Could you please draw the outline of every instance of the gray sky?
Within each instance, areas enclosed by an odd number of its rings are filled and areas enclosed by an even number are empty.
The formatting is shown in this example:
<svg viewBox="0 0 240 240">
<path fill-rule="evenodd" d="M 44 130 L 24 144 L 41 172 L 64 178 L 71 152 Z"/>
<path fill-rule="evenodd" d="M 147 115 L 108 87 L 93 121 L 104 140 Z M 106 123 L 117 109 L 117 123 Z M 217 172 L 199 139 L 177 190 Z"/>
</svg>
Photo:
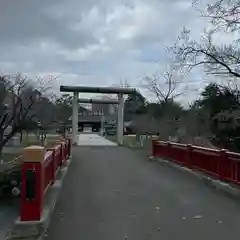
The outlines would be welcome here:
<svg viewBox="0 0 240 240">
<path fill-rule="evenodd" d="M 56 86 L 62 84 L 77 85 L 107 86 L 117 84 L 124 78 L 135 87 L 140 86 L 142 77 L 161 70 L 163 65 L 168 61 L 169 57 L 165 50 L 176 38 L 183 26 L 187 26 L 193 30 L 193 36 L 198 37 L 203 28 L 202 20 L 198 17 L 199 13 L 192 8 L 191 0 L 86 0 L 0 0 L 0 72 L 13 74 L 19 72 L 32 76 L 39 75 L 53 75 L 60 76 Z M 202 77 L 200 72 L 190 75 L 194 88 L 199 89 Z"/>
</svg>

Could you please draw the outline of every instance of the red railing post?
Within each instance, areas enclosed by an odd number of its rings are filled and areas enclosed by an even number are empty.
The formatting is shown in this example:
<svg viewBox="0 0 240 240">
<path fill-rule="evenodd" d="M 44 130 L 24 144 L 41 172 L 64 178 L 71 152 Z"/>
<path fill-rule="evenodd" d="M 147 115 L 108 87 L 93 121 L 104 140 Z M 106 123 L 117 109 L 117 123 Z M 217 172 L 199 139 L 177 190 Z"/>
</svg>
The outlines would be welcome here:
<svg viewBox="0 0 240 240">
<path fill-rule="evenodd" d="M 58 168 L 57 164 L 56 149 L 57 148 L 53 148 L 53 165 L 52 163 L 53 169 L 53 182 L 54 184 L 56 180 L 57 168 Z"/>
<path fill-rule="evenodd" d="M 53 185 L 55 183 L 56 179 L 56 171 L 57 165 L 55 153 L 55 148 L 48 148 L 47 151 L 51 151 L 52 152 L 52 156 L 51 169 L 51 184 Z"/>
<path fill-rule="evenodd" d="M 171 160 L 172 156 L 171 152 L 172 150 L 172 146 L 171 142 L 168 141 L 167 144 L 167 158 Z"/>
<path fill-rule="evenodd" d="M 63 144 L 64 154 L 63 159 L 63 163 L 64 165 L 67 159 L 67 142 L 68 141 L 64 140 Z"/>
<path fill-rule="evenodd" d="M 71 155 L 71 139 L 68 139 L 68 157 L 72 156 Z"/>
<path fill-rule="evenodd" d="M 228 171 L 229 170 L 228 163 L 228 158 L 227 151 L 225 149 L 221 149 L 220 152 L 220 157 L 218 163 L 218 175 L 221 181 L 222 180 L 227 180 L 228 174 L 227 170 Z"/>
<path fill-rule="evenodd" d="M 42 164 L 45 158 L 45 151 L 44 147 L 36 146 L 31 146 L 33 147 L 28 147 L 24 149 L 23 154 L 24 161 L 22 167 L 22 186 L 21 190 L 20 211 L 20 221 L 39 221 L 41 218 L 42 209 L 43 205 L 44 185 L 44 177 Z"/>
<path fill-rule="evenodd" d="M 67 159 L 67 151 L 68 153 L 67 146 L 67 142 L 64 138 L 64 141 L 63 139 L 56 142 L 60 145 L 61 145 L 61 166 L 64 164 Z"/>
<path fill-rule="evenodd" d="M 68 142 L 65 138 L 64 145 L 64 162 L 66 162 L 68 158 Z"/>
<path fill-rule="evenodd" d="M 152 156 L 155 157 L 157 156 L 157 148 L 156 150 L 157 146 L 157 139 L 152 139 Z"/>
<path fill-rule="evenodd" d="M 187 161 L 186 162 L 188 167 L 191 168 L 192 166 L 192 146 L 193 145 L 189 144 L 187 146 Z"/>
<path fill-rule="evenodd" d="M 57 141 L 57 144 L 60 145 L 60 159 L 59 164 L 61 167 L 64 163 L 64 146 L 63 141 L 59 140 L 61 141 Z"/>
<path fill-rule="evenodd" d="M 69 143 L 69 156 L 71 156 L 71 147 L 72 149 L 71 145 L 72 147 L 71 139 L 68 139 Z"/>
</svg>

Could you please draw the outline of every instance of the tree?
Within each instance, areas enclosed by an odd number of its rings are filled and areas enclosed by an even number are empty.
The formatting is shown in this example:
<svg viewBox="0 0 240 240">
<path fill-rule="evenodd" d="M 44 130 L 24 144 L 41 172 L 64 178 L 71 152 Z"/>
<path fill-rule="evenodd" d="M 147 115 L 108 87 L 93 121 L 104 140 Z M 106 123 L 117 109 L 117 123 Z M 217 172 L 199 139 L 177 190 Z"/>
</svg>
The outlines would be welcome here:
<svg viewBox="0 0 240 240">
<path fill-rule="evenodd" d="M 220 75 L 225 77 L 238 78 L 240 77 L 240 73 L 239 69 L 240 63 L 240 52 L 238 42 L 239 39 L 240 23 L 239 15 L 240 11 L 240 1 L 236 0 L 217 0 L 215 3 L 207 5 L 202 14 L 202 16 L 210 20 L 211 27 L 208 26 L 208 30 L 204 32 L 200 41 L 191 40 L 191 32 L 184 28 L 176 43 L 172 49 L 176 56 L 176 60 L 181 64 L 188 66 L 190 70 L 194 67 L 198 66 L 202 66 L 206 69 L 207 73 Z M 213 38 L 218 36 L 215 34 L 219 34 L 218 37 L 222 35 L 228 36 L 233 41 L 223 44 L 213 44 Z"/>
<path fill-rule="evenodd" d="M 212 25 L 215 26 L 215 30 L 223 29 L 224 30 L 229 32 L 238 31 L 239 31 L 240 17 L 239 15 L 240 11 L 240 1 L 238 0 L 218 0 L 214 3 L 210 4 L 208 4 L 206 9 L 202 16 L 210 18 Z"/>
<path fill-rule="evenodd" d="M 55 104 L 50 98 L 46 96 L 42 96 L 39 100 L 37 104 L 35 105 L 33 109 L 34 113 L 36 116 L 37 120 L 41 122 L 42 126 L 46 127 L 50 125 L 55 122 L 56 118 L 57 117 L 53 114 L 48 114 L 50 113 L 54 113 L 55 108 Z"/>
<path fill-rule="evenodd" d="M 209 130 L 212 135 L 218 138 L 222 145 L 229 147 L 229 142 L 231 142 L 231 148 L 238 145 L 240 150 L 236 134 L 239 134 L 239 128 L 236 120 L 239 116 L 239 89 L 238 85 L 240 74 L 239 68 L 240 66 L 240 52 L 238 42 L 239 42 L 240 20 L 239 22 L 240 1 L 234 0 L 218 0 L 211 4 L 208 4 L 202 13 L 202 17 L 209 19 L 210 26 L 202 35 L 201 39 L 197 41 L 191 38 L 191 32 L 184 28 L 175 45 L 171 48 L 175 56 L 176 62 L 181 66 L 186 66 L 190 71 L 196 67 L 202 67 L 207 74 L 216 75 L 223 78 L 225 81 L 224 85 L 210 83 L 203 91 L 200 99 L 195 102 L 189 112 L 197 118 L 197 126 L 207 126 L 206 130 Z M 219 43 L 216 39 L 223 36 L 229 39 L 223 44 Z"/>
<path fill-rule="evenodd" d="M 23 131 L 26 127 L 26 123 L 32 121 L 35 116 L 33 109 L 35 105 L 39 102 L 44 93 L 48 88 L 47 82 L 45 86 L 42 81 L 40 86 L 36 85 L 41 82 L 33 81 L 19 74 L 14 77 L 8 76 L 0 76 L 0 112 L 0 155 L 3 148 L 6 144 L 15 134 Z"/>
<path fill-rule="evenodd" d="M 184 65 L 190 70 L 195 67 L 199 66 L 203 66 L 208 74 L 211 74 L 239 78 L 240 76 L 239 68 L 240 60 L 240 54 L 239 49 L 237 43 L 233 42 L 232 44 L 227 45 L 223 45 L 217 46 L 213 44 L 213 32 L 206 32 L 202 37 L 202 41 L 198 42 L 194 40 L 191 40 L 190 31 L 185 29 L 184 29 L 181 35 L 176 43 L 172 48 L 173 53 L 175 54 L 176 60 L 180 65 Z"/>
<path fill-rule="evenodd" d="M 218 113 L 222 111 L 239 109 L 240 105 L 239 98 L 239 92 L 236 90 L 229 89 L 228 87 L 216 84 L 217 83 L 210 83 L 210 84 L 206 86 L 204 90 L 201 94 L 202 98 L 199 102 L 200 106 L 204 107 L 208 109 L 212 117 Z"/>
<path fill-rule="evenodd" d="M 69 118 L 72 114 L 72 103 L 73 97 L 68 94 L 62 94 L 61 96 L 56 99 L 55 104 L 55 111 L 56 121 L 66 126 Z"/>
<path fill-rule="evenodd" d="M 240 106 L 239 91 L 230 89 L 226 86 L 219 85 L 215 83 L 211 83 L 207 85 L 201 94 L 201 98 L 194 103 L 189 112 L 197 114 L 194 121 L 198 127 L 202 131 L 198 132 L 203 135 L 203 130 L 202 126 L 211 133 L 213 140 L 218 143 L 221 147 L 225 147 L 234 150 L 240 150 L 240 144 L 238 138 L 240 128 L 237 120 L 240 115 Z"/>
<path fill-rule="evenodd" d="M 54 103 L 55 107 L 54 113 L 55 117 L 55 122 L 59 124 L 63 128 L 64 133 L 66 129 L 68 124 L 70 123 L 70 120 L 69 120 L 72 115 L 72 106 L 73 96 L 72 96 L 68 94 L 62 94 L 61 96 L 56 98 Z M 79 113 L 87 112 L 89 110 L 81 106 L 79 106 Z"/>
<path fill-rule="evenodd" d="M 130 120 L 133 115 L 142 114 L 145 112 L 146 99 L 145 98 L 140 92 L 136 92 L 138 93 L 128 95 L 128 96 L 125 102 L 124 113 L 124 118 L 128 120 Z"/>
<path fill-rule="evenodd" d="M 166 70 L 161 74 L 153 74 L 149 76 L 144 77 L 145 86 L 157 99 L 159 103 L 163 103 L 167 102 L 171 99 L 174 99 L 182 94 L 179 87 L 183 82 L 183 80 L 185 76 L 183 69 L 173 65 L 174 64 L 169 64 L 171 65 L 167 65 Z"/>
</svg>

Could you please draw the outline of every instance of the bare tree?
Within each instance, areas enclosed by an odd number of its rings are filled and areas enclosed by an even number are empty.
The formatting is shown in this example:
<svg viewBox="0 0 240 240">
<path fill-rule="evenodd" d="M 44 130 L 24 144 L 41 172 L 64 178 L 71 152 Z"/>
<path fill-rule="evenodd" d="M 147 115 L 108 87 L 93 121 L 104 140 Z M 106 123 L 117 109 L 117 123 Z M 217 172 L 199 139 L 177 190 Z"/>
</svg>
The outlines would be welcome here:
<svg viewBox="0 0 240 240">
<path fill-rule="evenodd" d="M 175 55 L 176 59 L 181 65 L 185 65 L 190 70 L 194 67 L 199 66 L 203 66 L 208 74 L 212 74 L 231 77 L 238 78 L 240 77 L 240 52 L 238 47 L 236 43 L 234 43 L 227 45 L 218 46 L 214 45 L 212 40 L 213 32 L 211 31 L 205 34 L 200 42 L 200 43 L 194 40 L 191 40 L 190 31 L 184 29 L 176 44 L 172 48 L 172 50 Z"/>
<path fill-rule="evenodd" d="M 208 30 L 204 32 L 200 41 L 195 41 L 191 39 L 191 32 L 184 28 L 176 43 L 172 49 L 178 62 L 187 66 L 190 70 L 194 67 L 202 65 L 208 74 L 216 74 L 219 76 L 234 78 L 240 78 L 240 51 L 238 41 L 239 43 L 240 19 L 240 0 L 218 0 L 214 3 L 208 4 L 202 13 L 202 16 L 209 19 L 211 26 L 208 26 Z M 222 44 L 214 43 L 212 38 L 216 37 L 216 33 L 225 35 L 232 39 L 231 43 Z"/>
<path fill-rule="evenodd" d="M 202 15 L 204 17 L 210 18 L 212 24 L 215 28 L 213 29 L 218 30 L 223 29 L 228 32 L 239 31 L 240 29 L 240 1 L 238 0 L 217 0 L 216 2 L 212 4 L 208 4 L 206 9 L 205 10 Z"/>
<path fill-rule="evenodd" d="M 28 77 L 18 74 L 14 77 L 8 76 L 0 76 L 0 112 L 0 157 L 3 148 L 12 137 L 17 133 L 21 132 L 26 126 L 26 122 L 32 121 L 35 116 L 34 108 L 41 98 L 44 92 L 48 89 L 50 81 L 44 84 L 40 81 L 31 81 Z"/>
<path fill-rule="evenodd" d="M 174 64 L 171 64 L 167 65 L 166 70 L 161 74 L 153 74 L 149 76 L 144 77 L 144 86 L 153 94 L 157 97 L 158 101 L 162 103 L 167 102 L 171 99 L 173 100 L 174 99 L 182 94 L 182 90 L 181 92 L 180 87 L 183 83 L 183 80 L 185 76 L 183 69 L 173 65 Z"/>
</svg>

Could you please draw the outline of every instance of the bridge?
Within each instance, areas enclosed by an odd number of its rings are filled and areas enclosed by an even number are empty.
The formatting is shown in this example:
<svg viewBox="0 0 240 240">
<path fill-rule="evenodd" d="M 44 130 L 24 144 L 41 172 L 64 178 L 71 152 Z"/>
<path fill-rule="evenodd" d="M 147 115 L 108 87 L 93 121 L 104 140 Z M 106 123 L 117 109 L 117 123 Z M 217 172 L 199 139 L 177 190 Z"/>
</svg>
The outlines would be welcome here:
<svg viewBox="0 0 240 240">
<path fill-rule="evenodd" d="M 152 153 L 156 157 L 163 156 L 165 160 L 170 153 L 172 157 L 168 164 L 160 158 L 156 161 L 150 161 L 147 155 L 129 148 L 121 146 L 104 138 L 97 134 L 87 133 L 77 135 L 77 145 L 72 148 L 71 153 L 72 157 L 68 159 L 71 146 L 69 140 L 60 140 L 60 144 L 43 155 L 41 147 L 32 147 L 25 149 L 23 169 L 23 186 L 21 194 L 20 217 L 15 224 L 15 229 L 8 239 L 43 239 L 47 240 L 84 239 L 98 239 L 102 240 L 119 239 L 134 239 L 138 240 L 153 239 L 183 239 L 187 240 L 238 239 L 240 232 L 239 224 L 240 218 L 240 208 L 238 200 L 231 195 L 226 195 L 223 191 L 209 187 L 201 178 L 180 169 L 189 167 L 188 163 L 192 162 L 191 168 L 196 168 L 200 162 L 208 159 L 211 164 L 201 164 L 201 168 L 207 172 L 209 177 L 213 177 L 214 170 L 221 172 L 221 165 L 224 159 L 216 161 L 224 153 L 230 163 L 233 159 L 238 165 L 237 159 L 240 155 L 226 152 L 190 146 L 184 146 L 172 143 L 165 143 L 153 140 Z M 239 176 L 232 174 L 239 172 L 235 166 L 232 171 L 226 171 L 225 177 L 231 182 L 239 182 Z M 34 169 L 36 180 L 32 182 L 33 178 L 27 176 Z M 193 154 L 200 157 L 198 162 Z M 201 153 L 206 158 L 200 158 Z M 213 168 L 216 163 L 219 168 Z M 190 152 L 191 158 L 187 157 Z"/>
<path fill-rule="evenodd" d="M 72 150 L 73 160 L 66 178 L 52 217 L 49 228 L 45 236 L 45 240 L 84 239 L 98 239 L 102 240 L 115 239 L 171 239 L 197 240 L 228 239 L 238 239 L 240 232 L 239 226 L 240 216 L 240 208 L 237 202 L 215 189 L 211 189 L 198 179 L 191 175 L 172 168 L 168 166 L 149 161 L 145 156 L 128 148 L 120 147 L 99 136 L 92 134 L 87 134 L 78 138 L 78 146 Z"/>
<path fill-rule="evenodd" d="M 171 240 L 180 239 L 189 240 L 238 239 L 240 234 L 239 224 L 240 220 L 239 192 L 240 176 L 240 154 L 229 152 L 225 150 L 208 149 L 188 145 L 165 142 L 153 139 L 149 152 L 136 151 L 113 142 L 97 134 L 89 133 L 78 134 L 75 126 L 73 126 L 72 147 L 70 138 L 60 139 L 55 146 L 49 149 L 33 146 L 25 149 L 23 154 L 22 183 L 20 209 L 20 214 L 8 239 L 42 239 L 49 240 L 82 239 L 115 240 L 128 239 L 140 240 L 153 239 Z M 119 98 L 120 106 L 119 115 L 120 123 L 118 127 L 118 140 L 123 140 L 122 118 L 123 106 L 122 94 Z M 75 105 L 73 111 L 73 125 L 77 123 L 77 111 Z M 212 182 L 215 188 L 209 187 L 208 182 Z M 78 96 L 75 96 L 74 102 L 76 106 Z M 88 87 L 83 91 L 89 91 Z"/>
<path fill-rule="evenodd" d="M 171 239 L 199 240 L 226 239 L 238 239 L 239 234 L 240 208 L 237 202 L 228 196 L 225 196 L 222 192 L 207 186 L 202 181 L 188 173 L 184 173 L 169 166 L 150 161 L 143 155 L 128 148 L 120 147 L 97 135 L 89 134 L 78 136 L 78 146 L 74 147 L 72 151 L 73 160 L 66 178 L 53 214 L 49 228 L 45 236 L 45 240 L 82 239 L 100 239 L 104 240 L 111 239 Z"/>
</svg>

